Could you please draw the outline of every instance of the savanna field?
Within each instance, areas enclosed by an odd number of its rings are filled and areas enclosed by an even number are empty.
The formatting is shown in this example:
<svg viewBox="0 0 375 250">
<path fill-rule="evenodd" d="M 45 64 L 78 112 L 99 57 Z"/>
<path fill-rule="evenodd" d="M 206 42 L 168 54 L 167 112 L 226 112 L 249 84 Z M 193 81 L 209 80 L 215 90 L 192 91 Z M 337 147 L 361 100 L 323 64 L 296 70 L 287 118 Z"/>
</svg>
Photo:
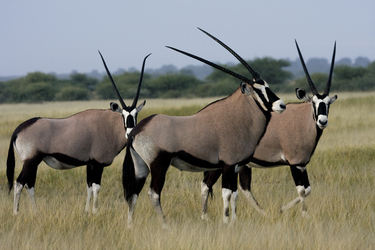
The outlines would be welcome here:
<svg viewBox="0 0 375 250">
<path fill-rule="evenodd" d="M 50 117 L 66 117 L 85 109 L 96 108 L 105 109 L 109 107 L 109 101 L 68 102 L 31 104 L 0 104 L 0 249 L 7 249 L 375 249 L 375 243 L 375 92 L 357 93 L 336 93 L 339 99 L 330 107 L 329 124 L 324 131 L 311 162 L 307 166 L 312 192 L 306 199 L 309 217 L 303 218 L 300 203 L 283 214 L 279 214 L 280 207 L 298 196 L 288 167 L 253 170 L 252 192 L 267 213 L 265 218 L 250 205 L 243 194 L 239 191 L 237 221 L 228 225 L 222 223 L 222 205 L 220 180 L 214 188 L 214 198 L 209 200 L 209 221 L 201 221 L 200 183 L 204 174 L 200 173 L 181 172 L 173 168 L 169 169 L 161 200 L 170 230 L 163 230 L 147 195 L 149 178 L 136 205 L 134 229 L 127 229 L 127 205 L 123 196 L 121 177 L 124 152 L 118 155 L 112 165 L 104 169 L 99 199 L 99 212 L 95 214 L 85 214 L 86 192 L 86 167 L 63 171 L 54 170 L 43 163 L 39 166 L 35 190 L 38 212 L 34 215 L 26 189 L 22 192 L 19 215 L 13 217 L 13 189 L 9 195 L 6 174 L 6 160 L 11 133 L 20 123 L 35 116 Z M 215 99 L 154 100 L 150 99 L 140 114 L 138 120 L 156 113 L 175 115 L 193 114 Z M 278 94 L 285 102 L 297 101 L 296 97 L 291 94 Z M 16 178 L 21 170 L 21 162 L 16 154 Z"/>
</svg>

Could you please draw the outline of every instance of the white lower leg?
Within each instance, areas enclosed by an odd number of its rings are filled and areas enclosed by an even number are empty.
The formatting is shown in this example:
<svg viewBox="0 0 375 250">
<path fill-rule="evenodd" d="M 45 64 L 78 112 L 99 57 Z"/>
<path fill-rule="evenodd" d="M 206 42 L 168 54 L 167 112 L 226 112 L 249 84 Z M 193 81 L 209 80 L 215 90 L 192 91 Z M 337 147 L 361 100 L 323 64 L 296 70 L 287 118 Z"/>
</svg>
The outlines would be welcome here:
<svg viewBox="0 0 375 250">
<path fill-rule="evenodd" d="M 163 213 L 160 201 L 160 196 L 153 190 L 151 188 L 148 192 L 149 197 L 153 205 L 155 210 L 158 215 L 161 222 L 165 228 L 167 227 L 166 225 L 164 213 Z"/>
<path fill-rule="evenodd" d="M 258 202 L 257 202 L 255 198 L 252 194 L 251 191 L 247 190 L 243 190 L 241 187 L 241 190 L 247 199 L 250 203 L 256 210 L 257 211 L 263 215 L 264 217 L 266 214 L 267 213 L 263 210 L 264 209 L 260 207 Z"/>
<path fill-rule="evenodd" d="M 232 222 L 236 221 L 237 217 L 236 216 L 236 205 L 238 197 L 238 190 L 234 192 L 233 192 L 231 196 L 231 206 Z"/>
<path fill-rule="evenodd" d="M 98 196 L 100 189 L 100 185 L 95 183 L 92 184 L 93 192 L 93 208 L 92 212 L 95 213 L 98 211 Z"/>
<path fill-rule="evenodd" d="M 224 188 L 222 188 L 222 192 L 223 206 L 223 221 L 225 224 L 229 223 L 229 205 L 232 193 L 232 191 L 228 189 Z"/>
<path fill-rule="evenodd" d="M 28 191 L 29 196 L 31 203 L 33 211 L 36 212 L 37 210 L 35 199 L 35 191 L 34 187 L 30 188 L 26 185 L 28 184 L 25 185 L 27 191 Z"/>
<path fill-rule="evenodd" d="M 281 212 L 283 212 L 289 209 L 300 202 L 301 202 L 302 208 L 302 212 L 303 216 L 307 215 L 307 208 L 305 202 L 305 197 L 310 194 L 311 190 L 311 188 L 310 186 L 305 189 L 304 186 L 300 185 L 296 187 L 299 197 L 295 198 L 294 200 L 283 206 L 282 205 Z"/>
<path fill-rule="evenodd" d="M 298 197 L 296 198 L 290 202 L 286 204 L 281 207 L 281 211 L 280 211 L 281 213 L 284 212 L 300 202 L 300 197 Z"/>
<path fill-rule="evenodd" d="M 90 203 L 93 191 L 93 188 L 88 186 L 87 187 L 87 199 L 85 209 L 86 212 L 90 212 Z"/>
<path fill-rule="evenodd" d="M 19 204 L 20 200 L 21 192 L 24 186 L 22 185 L 16 181 L 15 180 L 14 189 L 14 199 L 13 214 L 16 215 L 17 215 L 17 214 L 19 210 Z"/>
<path fill-rule="evenodd" d="M 201 182 L 201 206 L 202 204 L 201 213 L 202 211 L 201 219 L 204 220 L 208 220 L 207 209 L 207 204 L 208 200 L 209 190 L 208 186 L 203 182 Z"/>
</svg>

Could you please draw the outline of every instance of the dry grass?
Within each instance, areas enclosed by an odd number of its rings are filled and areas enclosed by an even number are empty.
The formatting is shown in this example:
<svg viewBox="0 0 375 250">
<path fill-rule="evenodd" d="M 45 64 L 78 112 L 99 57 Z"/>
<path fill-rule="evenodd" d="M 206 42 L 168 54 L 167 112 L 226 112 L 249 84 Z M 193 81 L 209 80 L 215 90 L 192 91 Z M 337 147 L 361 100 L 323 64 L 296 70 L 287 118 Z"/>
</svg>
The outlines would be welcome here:
<svg viewBox="0 0 375 250">
<path fill-rule="evenodd" d="M 2 249 L 191 249 L 371 249 L 375 244 L 375 197 L 373 191 L 375 187 L 375 135 L 373 126 L 375 122 L 375 93 L 340 93 L 339 98 L 331 107 L 328 127 L 324 132 L 315 154 L 308 168 L 313 193 L 307 199 L 308 211 L 311 218 L 302 218 L 300 205 L 283 214 L 278 212 L 281 205 L 295 198 L 297 194 L 287 166 L 268 170 L 253 169 L 253 191 L 258 200 L 268 213 L 268 217 L 261 217 L 247 202 L 240 192 L 238 204 L 238 222 L 228 225 L 222 225 L 222 206 L 220 185 L 214 186 L 214 198 L 209 201 L 209 214 L 212 221 L 206 222 L 200 221 L 200 182 L 203 174 L 183 172 L 170 168 L 162 198 L 162 202 L 171 230 L 162 230 L 146 194 L 148 182 L 142 192 L 136 208 L 134 229 L 129 231 L 126 227 L 127 207 L 123 197 L 121 181 L 121 170 L 124 153 L 120 154 L 112 165 L 104 171 L 99 203 L 99 213 L 94 215 L 84 213 L 86 197 L 85 168 L 79 168 L 67 171 L 56 171 L 41 163 L 38 172 L 36 187 L 36 199 L 39 210 L 37 214 L 32 213 L 29 200 L 25 190 L 21 198 L 19 216 L 12 216 L 13 195 L 8 195 L 5 166 L 10 135 L 19 123 L 33 116 L 64 117 L 87 108 L 107 108 L 109 102 L 77 102 L 33 104 L 0 105 L 0 222 L 0 245 Z M 195 112 L 212 100 L 206 99 L 201 100 L 192 99 L 188 100 L 148 100 L 140 118 L 153 113 L 171 113 L 175 114 Z M 295 101 L 292 95 L 282 96 L 284 100 Z M 16 176 L 20 171 L 21 167 L 17 158 Z"/>
</svg>

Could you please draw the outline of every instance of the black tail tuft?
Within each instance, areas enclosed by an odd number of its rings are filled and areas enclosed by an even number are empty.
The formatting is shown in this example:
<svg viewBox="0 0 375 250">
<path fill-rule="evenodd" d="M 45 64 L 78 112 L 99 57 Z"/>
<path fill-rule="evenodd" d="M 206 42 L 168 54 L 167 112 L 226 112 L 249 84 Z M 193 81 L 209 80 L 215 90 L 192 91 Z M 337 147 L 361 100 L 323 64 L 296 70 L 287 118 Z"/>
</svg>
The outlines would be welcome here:
<svg viewBox="0 0 375 250">
<path fill-rule="evenodd" d="M 9 147 L 8 151 L 7 164 L 7 170 L 6 170 L 8 182 L 9 192 L 10 192 L 13 187 L 13 183 L 15 167 L 15 162 L 14 149 L 13 142 L 15 141 L 16 137 L 16 136 L 14 133 L 11 138 Z"/>
<path fill-rule="evenodd" d="M 127 202 L 129 200 L 135 192 L 134 188 L 136 183 L 135 172 L 134 163 L 131 154 L 130 150 L 132 146 L 133 139 L 129 137 L 126 148 L 126 153 L 123 165 L 123 173 L 122 177 L 124 192 L 124 196 Z"/>
</svg>

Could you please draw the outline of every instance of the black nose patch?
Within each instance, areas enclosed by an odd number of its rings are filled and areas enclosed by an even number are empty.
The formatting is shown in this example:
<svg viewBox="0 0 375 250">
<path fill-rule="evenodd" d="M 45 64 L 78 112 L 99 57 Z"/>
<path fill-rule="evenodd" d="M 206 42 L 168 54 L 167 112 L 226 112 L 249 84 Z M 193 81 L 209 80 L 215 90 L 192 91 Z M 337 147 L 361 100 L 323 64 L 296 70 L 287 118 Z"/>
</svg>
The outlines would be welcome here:
<svg viewBox="0 0 375 250">
<path fill-rule="evenodd" d="M 132 115 L 129 115 L 127 118 L 126 123 L 126 127 L 129 128 L 134 128 L 135 126 L 134 119 Z"/>
<path fill-rule="evenodd" d="M 327 115 L 327 111 L 326 104 L 322 102 L 321 102 L 318 107 L 318 115 Z"/>
</svg>

